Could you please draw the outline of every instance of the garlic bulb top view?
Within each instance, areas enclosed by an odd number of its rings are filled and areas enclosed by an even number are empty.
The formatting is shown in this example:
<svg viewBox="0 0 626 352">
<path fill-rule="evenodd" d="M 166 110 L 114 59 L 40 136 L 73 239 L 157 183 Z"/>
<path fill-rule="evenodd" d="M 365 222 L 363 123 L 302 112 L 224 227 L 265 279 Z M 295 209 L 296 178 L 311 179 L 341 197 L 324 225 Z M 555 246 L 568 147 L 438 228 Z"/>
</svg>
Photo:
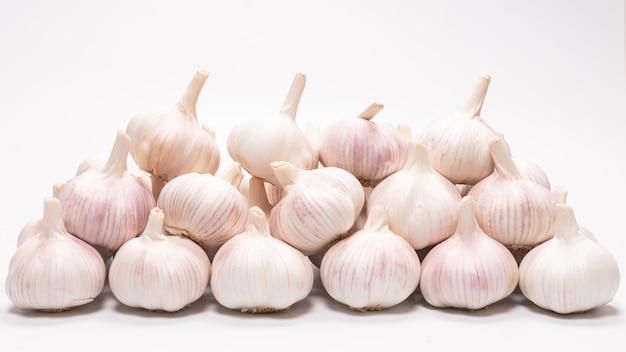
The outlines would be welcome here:
<svg viewBox="0 0 626 352">
<path fill-rule="evenodd" d="M 262 117 L 258 117 L 240 122 L 230 130 L 227 140 L 227 150 L 232 159 L 240 164 L 250 174 L 274 185 L 278 184 L 270 164 L 275 161 L 286 161 L 299 168 L 306 169 L 316 169 L 319 163 L 317 151 L 313 142 L 296 122 L 296 114 L 306 82 L 306 74 L 297 72 L 279 114 Z"/>
</svg>

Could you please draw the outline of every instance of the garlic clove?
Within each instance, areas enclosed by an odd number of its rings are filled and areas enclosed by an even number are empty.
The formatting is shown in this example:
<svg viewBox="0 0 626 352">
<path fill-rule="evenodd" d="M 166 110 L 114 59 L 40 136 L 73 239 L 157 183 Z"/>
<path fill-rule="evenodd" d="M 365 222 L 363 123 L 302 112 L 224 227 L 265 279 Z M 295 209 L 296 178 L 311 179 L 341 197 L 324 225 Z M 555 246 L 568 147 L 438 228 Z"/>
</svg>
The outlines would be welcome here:
<svg viewBox="0 0 626 352">
<path fill-rule="evenodd" d="M 447 239 L 431 248 L 423 259 L 420 283 L 421 293 L 426 302 L 435 307 L 450 307 L 471 310 L 482 309 L 509 296 L 515 289 L 518 283 L 519 275 L 517 263 L 513 255 L 506 247 L 483 232 L 479 226 L 474 215 L 474 202 L 471 196 L 464 196 L 461 201 L 459 207 L 459 221 L 455 233 Z"/>
<path fill-rule="evenodd" d="M 90 245 L 67 232 L 63 223 L 60 201 L 56 198 L 50 197 L 44 199 L 44 209 L 40 233 L 21 244 L 12 255 L 5 284 L 6 294 L 10 301 L 19 308 L 54 312 L 68 310 L 91 302 L 97 298 L 102 291 L 105 283 L 106 273 L 105 263 L 101 255 Z"/>
<path fill-rule="evenodd" d="M 116 253 L 110 265 L 108 278 L 111 291 L 117 300 L 126 306 L 154 311 L 176 312 L 192 304 L 202 296 L 208 286 L 211 270 L 211 263 L 205 251 L 197 244 L 186 237 L 166 235 L 163 230 L 164 212 L 158 208 L 153 208 L 145 229 L 141 235 L 125 243 Z"/>
<path fill-rule="evenodd" d="M 561 314 L 567 314 L 584 312 L 607 304 L 613 299 L 619 287 L 620 275 L 618 264 L 610 251 L 581 232 L 578 225 L 572 208 L 559 202 L 556 206 L 556 219 L 554 237 L 531 249 L 522 260 L 519 266 L 520 276 L 519 286 L 522 294 L 537 306 Z"/>
<path fill-rule="evenodd" d="M 249 209 L 248 221 L 245 231 L 229 240 L 217 250 L 213 260 L 213 270 L 210 282 L 211 291 L 216 300 L 224 307 L 251 313 L 267 313 L 288 309 L 296 303 L 306 298 L 312 289 L 314 281 L 314 272 L 310 261 L 299 251 L 269 234 L 266 222 L 266 216 L 259 207 L 254 206 Z"/>
<path fill-rule="evenodd" d="M 320 265 L 320 278 L 323 286 L 328 294 L 335 300 L 357 311 L 383 310 L 394 306 L 406 300 L 417 288 L 420 278 L 420 261 L 416 252 L 406 240 L 392 232 L 388 227 L 387 216 L 387 210 L 385 206 L 378 206 L 371 209 L 366 223 L 362 229 L 332 245 L 323 255 Z"/>
</svg>

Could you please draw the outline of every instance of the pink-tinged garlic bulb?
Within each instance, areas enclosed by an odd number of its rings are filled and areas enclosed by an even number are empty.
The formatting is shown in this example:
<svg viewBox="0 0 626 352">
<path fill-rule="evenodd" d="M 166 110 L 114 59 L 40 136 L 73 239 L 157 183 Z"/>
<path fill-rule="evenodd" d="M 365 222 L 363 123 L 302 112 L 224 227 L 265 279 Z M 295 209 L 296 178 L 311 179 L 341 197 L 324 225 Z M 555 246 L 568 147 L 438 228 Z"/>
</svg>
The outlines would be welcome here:
<svg viewBox="0 0 626 352">
<path fill-rule="evenodd" d="M 580 231 L 572 207 L 562 204 L 556 204 L 556 220 L 554 237 L 531 249 L 522 260 L 519 266 L 520 275 L 519 286 L 523 295 L 539 307 L 562 314 L 578 313 L 587 311 L 608 304 L 614 297 L 618 290 L 620 281 L 620 274 L 618 264 L 610 251 Z"/>
<path fill-rule="evenodd" d="M 365 186 L 373 186 L 386 177 L 402 168 L 406 162 L 407 154 L 407 140 L 399 130 L 390 123 L 372 120 L 385 105 L 378 103 L 373 103 L 363 112 L 355 117 L 345 118 L 334 121 L 323 129 L 318 138 L 318 150 L 320 162 L 323 166 L 330 166 L 344 169 L 353 174 Z"/>
<path fill-rule="evenodd" d="M 204 294 L 209 282 L 211 270 L 211 263 L 205 251 L 196 243 L 187 237 L 167 235 L 163 229 L 164 214 L 160 208 L 153 208 L 146 227 L 141 235 L 127 242 L 115 253 L 110 266 L 108 278 L 111 291 L 117 300 L 126 306 L 154 311 L 176 312 L 186 307 L 197 301 Z"/>
<path fill-rule="evenodd" d="M 53 312 L 66 310 L 92 302 L 99 296 L 103 289 L 106 277 L 106 267 L 102 256 L 90 245 L 67 232 L 64 226 L 61 211 L 61 206 L 57 198 L 50 197 L 44 199 L 44 207 L 40 233 L 21 244 L 12 255 L 9 265 L 5 286 L 7 296 L 14 305 L 22 309 L 40 310 Z"/>
<path fill-rule="evenodd" d="M 140 168 L 151 174 L 153 196 L 157 198 L 164 183 L 179 175 L 192 172 L 214 174 L 218 170 L 220 162 L 220 153 L 214 130 L 204 124 L 199 123 L 196 110 L 196 106 L 199 95 L 209 75 L 207 70 L 197 70 L 194 75 L 186 90 L 176 105 L 167 107 L 143 111 L 133 116 L 127 126 L 126 131 L 131 137 L 131 142 L 130 154 Z"/>
<path fill-rule="evenodd" d="M 187 236 L 206 249 L 216 248 L 220 246 L 232 237 L 242 232 L 245 228 L 248 209 L 248 200 L 239 192 L 238 188 L 241 181 L 241 169 L 238 173 L 225 173 L 231 178 L 221 178 L 208 174 L 190 173 L 178 176 L 167 183 L 163 188 L 157 202 L 157 206 L 162 209 L 165 214 L 164 225 L 166 231 L 170 234 Z"/>
<path fill-rule="evenodd" d="M 474 203 L 471 196 L 464 196 L 460 203 L 459 220 L 456 231 L 451 237 L 436 245 L 426 254 L 422 262 L 420 285 L 421 293 L 426 302 L 435 307 L 448 307 L 475 310 L 484 308 L 509 296 L 515 289 L 518 283 L 519 274 L 517 263 L 513 255 L 506 247 L 483 232 L 479 226 L 474 215 Z"/>
<path fill-rule="evenodd" d="M 403 169 L 387 177 L 374 187 L 367 201 L 368 211 L 377 206 L 384 205 L 388 208 L 389 226 L 390 230 L 407 240 L 416 250 L 438 243 L 451 236 L 456 230 L 458 219 L 458 205 L 461 200 L 461 196 L 455 185 L 432 168 L 428 162 L 428 153 L 423 145 L 416 141 L 409 141 L 408 158 Z"/>
<path fill-rule="evenodd" d="M 248 219 L 245 231 L 233 237 L 218 249 L 214 257 L 210 282 L 211 291 L 215 299 L 224 307 L 250 313 L 268 313 L 288 309 L 296 303 L 305 299 L 311 291 L 314 283 L 314 275 L 312 263 L 301 252 L 269 234 L 266 216 L 259 207 L 254 206 L 249 209 Z"/>
<path fill-rule="evenodd" d="M 151 191 L 142 180 L 127 170 L 127 159 L 130 143 L 129 135 L 122 131 L 118 131 L 112 151 L 106 165 L 100 169 L 91 169 L 73 177 L 67 181 L 58 196 L 61 203 L 63 217 L 66 228 L 70 233 L 95 246 L 111 250 L 116 250 L 125 242 L 141 234 L 147 222 L 150 211 L 156 203 Z"/>
<path fill-rule="evenodd" d="M 318 167 L 318 155 L 312 140 L 305 133 L 296 122 L 296 114 L 306 82 L 306 75 L 302 73 L 297 73 L 294 78 L 292 84 L 283 104 L 279 114 L 242 121 L 232 128 L 227 139 L 227 150 L 232 159 L 240 164 L 249 174 L 277 186 L 278 182 L 270 165 L 273 161 L 286 161 L 301 169 L 313 169 Z"/>
<path fill-rule="evenodd" d="M 362 186 L 356 178 L 344 169 L 333 167 L 326 167 L 310 170 L 300 169 L 287 162 L 275 162 L 271 165 L 282 188 L 286 191 L 286 195 L 272 209 L 270 216 L 270 229 L 273 236 L 280 239 L 298 249 L 307 255 L 317 252 L 336 239 L 345 235 L 355 222 L 364 204 L 365 196 Z"/>
<path fill-rule="evenodd" d="M 495 166 L 496 171 L 472 187 L 469 193 L 475 204 L 477 221 L 485 233 L 507 246 L 512 247 L 532 247 L 550 238 L 553 233 L 556 200 L 549 189 L 533 181 L 523 178 L 514 163 L 505 142 L 500 136 L 495 136 L 488 144 Z"/>
<path fill-rule="evenodd" d="M 488 146 L 488 141 L 498 134 L 481 118 L 481 110 L 491 79 L 490 75 L 483 75 L 478 78 L 471 96 L 461 108 L 448 116 L 431 121 L 415 138 L 428 149 L 429 161 L 434 169 L 455 184 L 465 184 L 472 185 L 491 174 L 494 169 Z"/>
<path fill-rule="evenodd" d="M 417 289 L 420 280 L 421 268 L 419 257 L 416 252 L 406 240 L 391 231 L 388 226 L 387 217 L 388 212 L 385 206 L 377 206 L 370 210 L 367 221 L 362 229 L 332 245 L 322 257 L 320 267 L 320 277 L 322 285 L 330 296 L 335 300 L 357 311 L 373 311 L 387 309 L 403 302 Z"/>
</svg>

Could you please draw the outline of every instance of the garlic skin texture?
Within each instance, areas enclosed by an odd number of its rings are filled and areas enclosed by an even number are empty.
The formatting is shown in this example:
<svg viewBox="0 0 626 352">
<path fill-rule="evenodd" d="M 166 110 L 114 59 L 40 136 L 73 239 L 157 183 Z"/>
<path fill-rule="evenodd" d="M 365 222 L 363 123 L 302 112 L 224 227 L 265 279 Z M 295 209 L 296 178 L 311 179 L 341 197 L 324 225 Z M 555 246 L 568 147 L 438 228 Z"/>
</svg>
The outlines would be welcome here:
<svg viewBox="0 0 626 352">
<path fill-rule="evenodd" d="M 130 142 L 128 134 L 118 130 L 114 145 L 106 165 L 101 169 L 92 169 L 75 176 L 66 182 L 58 197 L 61 203 L 64 222 L 67 230 L 72 234 L 95 246 L 111 250 L 116 250 L 124 243 L 140 234 L 146 225 L 150 210 L 154 207 L 156 202 L 150 190 L 144 182 L 127 170 L 127 159 Z"/>
<path fill-rule="evenodd" d="M 374 187 L 367 201 L 368 212 L 375 206 L 384 205 L 388 208 L 389 226 L 390 230 L 404 238 L 417 250 L 440 242 L 452 235 L 456 230 L 458 219 L 458 205 L 461 200 L 460 192 L 450 181 L 433 169 L 428 162 L 428 152 L 422 144 L 416 141 L 409 141 L 407 161 L 403 169 L 387 177 Z"/>
<path fill-rule="evenodd" d="M 330 166 L 345 169 L 355 176 L 365 186 L 373 186 L 389 175 L 399 170 L 404 166 L 407 156 L 407 141 L 403 133 L 389 123 L 372 120 L 385 105 L 378 103 L 373 103 L 364 111 L 355 117 L 339 119 L 326 126 L 320 133 L 317 144 L 320 162 L 324 166 Z"/>
<path fill-rule="evenodd" d="M 320 265 L 320 277 L 322 285 L 330 296 L 335 300 L 357 311 L 376 311 L 386 309 L 401 303 L 409 297 L 417 288 L 420 280 L 421 268 L 419 257 L 416 252 L 406 240 L 392 232 L 388 226 L 387 209 L 383 206 L 378 206 L 371 209 L 364 227 L 360 230 L 332 245 L 322 257 Z"/>
<path fill-rule="evenodd" d="M 435 307 L 447 307 L 474 310 L 482 309 L 509 296 L 518 285 L 519 273 L 516 259 L 506 247 L 483 232 L 476 221 L 474 214 L 474 203 L 471 196 L 464 196 L 460 203 L 459 220 L 457 229 L 451 237 L 436 245 L 426 254 L 422 262 L 422 269 L 420 283 L 421 293 L 426 302 Z"/>
<path fill-rule="evenodd" d="M 248 201 L 238 189 L 241 178 L 241 173 L 231 173 L 231 179 L 224 179 L 208 174 L 202 174 L 193 172 L 178 176 L 165 184 L 157 201 L 157 206 L 162 209 L 165 214 L 164 225 L 166 232 L 170 234 L 187 236 L 206 249 L 218 247 L 234 236 L 240 233 L 245 229 L 248 210 Z"/>
<path fill-rule="evenodd" d="M 175 105 L 140 112 L 134 115 L 127 124 L 126 131 L 131 138 L 130 154 L 140 168 L 151 175 L 154 196 L 156 199 L 164 183 L 179 175 L 192 172 L 215 174 L 220 165 L 220 152 L 214 130 L 198 121 L 196 106 L 198 98 L 209 75 L 207 70 L 201 69 L 196 71 L 185 92 Z"/>
<path fill-rule="evenodd" d="M 494 167 L 487 144 L 489 140 L 498 134 L 495 130 L 490 127 L 482 118 L 480 114 L 491 78 L 489 75 L 481 75 L 476 82 L 472 94 L 461 108 L 448 116 L 431 121 L 415 138 L 425 146 L 428 151 L 429 161 L 433 168 L 455 184 L 462 184 L 473 185 L 493 172 Z"/>
<path fill-rule="evenodd" d="M 556 204 L 556 220 L 554 237 L 530 250 L 522 260 L 519 267 L 520 275 L 519 287 L 523 295 L 539 307 L 561 314 L 580 313 L 602 306 L 610 302 L 618 291 L 620 280 L 620 274 L 618 264 L 610 251 L 580 231 L 572 207 L 562 204 Z"/>
<path fill-rule="evenodd" d="M 309 259 L 299 251 L 280 240 L 271 236 L 266 223 L 266 216 L 259 207 L 254 206 L 249 209 L 248 221 L 245 231 L 233 237 L 220 247 L 213 258 L 212 275 L 210 281 L 211 292 L 216 300 L 224 307 L 250 313 L 266 313 L 284 310 L 289 308 L 294 304 L 306 298 L 312 289 L 314 281 L 313 267 Z"/>
<path fill-rule="evenodd" d="M 472 187 L 468 194 L 474 200 L 477 221 L 485 233 L 509 247 L 532 247 L 552 237 L 554 223 L 556 200 L 549 189 L 533 181 L 523 178 L 512 159 L 504 139 L 500 136 L 496 136 L 488 143 L 495 166 L 496 171 Z"/>
<path fill-rule="evenodd" d="M 61 206 L 57 198 L 50 197 L 44 199 L 44 207 L 41 228 L 41 232 L 21 244 L 12 255 L 5 284 L 6 294 L 10 301 L 16 306 L 22 309 L 49 311 L 53 312 L 66 310 L 92 302 L 102 292 L 106 277 L 106 265 L 100 253 L 90 245 L 67 232 L 64 226 L 61 211 Z"/>
<path fill-rule="evenodd" d="M 187 237 L 166 235 L 163 229 L 164 212 L 156 206 L 151 211 L 147 226 L 141 235 L 125 243 L 115 254 L 110 265 L 108 280 L 111 291 L 117 300 L 126 306 L 154 311 L 176 312 L 188 306 L 199 299 L 205 292 L 209 281 L 211 270 L 211 263 L 205 251 L 197 244 Z"/>
<path fill-rule="evenodd" d="M 278 180 L 287 194 L 272 208 L 270 216 L 270 230 L 273 236 L 298 249 L 306 255 L 312 254 L 321 250 L 334 240 L 346 234 L 348 230 L 352 227 L 364 206 L 365 196 L 363 189 L 357 178 L 344 169 L 333 167 L 326 167 L 310 170 L 299 169 L 287 162 L 275 162 L 271 165 Z"/>
<path fill-rule="evenodd" d="M 226 141 L 228 153 L 233 160 L 240 163 L 243 168 L 250 174 L 274 185 L 278 185 L 278 181 L 274 175 L 270 164 L 275 161 L 286 161 L 301 169 L 313 169 L 318 167 L 319 160 L 317 151 L 314 142 L 296 123 L 296 115 L 299 104 L 306 82 L 306 75 L 302 73 L 296 73 L 291 86 L 282 106 L 279 114 L 246 120 L 239 123 L 231 129 Z"/>
</svg>

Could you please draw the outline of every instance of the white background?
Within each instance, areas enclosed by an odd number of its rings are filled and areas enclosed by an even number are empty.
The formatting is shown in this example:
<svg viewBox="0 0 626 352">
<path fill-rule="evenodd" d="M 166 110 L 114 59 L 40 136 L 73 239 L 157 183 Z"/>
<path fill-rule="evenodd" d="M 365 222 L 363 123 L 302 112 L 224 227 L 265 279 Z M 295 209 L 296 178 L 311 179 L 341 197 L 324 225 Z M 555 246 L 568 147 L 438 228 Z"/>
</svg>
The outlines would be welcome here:
<svg viewBox="0 0 626 352">
<path fill-rule="evenodd" d="M 481 116 L 493 127 L 504 133 L 514 154 L 535 161 L 546 171 L 553 185 L 566 186 L 579 223 L 590 228 L 619 261 L 622 275 L 626 275 L 626 245 L 624 167 L 626 112 L 624 2 L 615 0 L 489 1 L 240 1 L 1 1 L 0 6 L 0 141 L 2 173 L 0 255 L 0 279 L 4 282 L 19 231 L 28 221 L 41 217 L 43 197 L 51 194 L 52 184 L 70 179 L 81 161 L 90 155 L 110 152 L 117 128 L 122 130 L 137 111 L 176 103 L 197 68 L 207 68 L 211 73 L 197 104 L 199 119 L 215 129 L 222 144 L 233 124 L 240 119 L 277 113 L 296 72 L 306 72 L 308 80 L 297 115 L 297 122 L 317 121 L 322 125 L 334 119 L 357 115 L 374 100 L 386 104 L 376 120 L 408 123 L 416 132 L 427 122 L 453 111 L 465 101 L 477 76 L 486 72 L 493 77 Z M 270 315 L 249 315 L 221 308 L 209 293 L 183 312 L 172 314 L 158 314 L 122 307 L 107 289 L 96 302 L 58 315 L 17 310 L 0 290 L 0 345 L 14 351 L 56 347 L 72 350 L 115 350 L 131 344 L 145 351 L 200 349 L 215 351 L 243 347 L 286 350 L 357 349 L 448 350 L 477 346 L 489 350 L 587 350 L 609 345 L 602 350 L 625 350 L 626 291 L 623 286 L 610 304 L 585 314 L 562 316 L 538 309 L 518 294 L 483 311 L 470 312 L 431 308 L 416 295 L 393 309 L 358 315 L 329 299 L 318 281 L 311 295 L 287 312 Z M 223 147 L 223 160 L 229 158 Z"/>
</svg>

